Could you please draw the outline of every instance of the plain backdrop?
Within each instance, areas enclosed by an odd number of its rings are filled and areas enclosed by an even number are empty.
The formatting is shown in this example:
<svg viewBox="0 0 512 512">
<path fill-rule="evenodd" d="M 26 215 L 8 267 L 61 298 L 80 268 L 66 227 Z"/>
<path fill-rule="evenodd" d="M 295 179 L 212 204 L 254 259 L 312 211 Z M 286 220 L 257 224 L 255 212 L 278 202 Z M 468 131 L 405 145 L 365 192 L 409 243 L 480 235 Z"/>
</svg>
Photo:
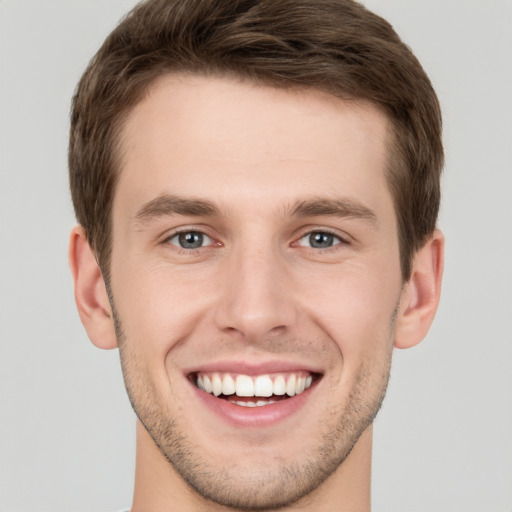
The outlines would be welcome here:
<svg viewBox="0 0 512 512">
<path fill-rule="evenodd" d="M 365 4 L 388 19 L 417 55 L 433 81 L 444 110 L 446 154 L 444 192 L 440 223 L 447 239 L 446 266 L 442 301 L 434 326 L 425 341 L 414 349 L 396 352 L 388 394 L 375 424 L 373 480 L 373 511 L 378 512 L 512 512 L 512 1 L 502 0 L 370 0 Z M 104 352 L 92 347 L 76 314 L 66 254 L 69 230 L 75 222 L 68 193 L 66 156 L 69 106 L 73 90 L 89 59 L 123 14 L 135 3 L 131 0 L 0 0 L 0 511 L 5 512 L 114 512 L 130 505 L 134 470 L 134 417 L 124 392 L 117 351 Z"/>
</svg>

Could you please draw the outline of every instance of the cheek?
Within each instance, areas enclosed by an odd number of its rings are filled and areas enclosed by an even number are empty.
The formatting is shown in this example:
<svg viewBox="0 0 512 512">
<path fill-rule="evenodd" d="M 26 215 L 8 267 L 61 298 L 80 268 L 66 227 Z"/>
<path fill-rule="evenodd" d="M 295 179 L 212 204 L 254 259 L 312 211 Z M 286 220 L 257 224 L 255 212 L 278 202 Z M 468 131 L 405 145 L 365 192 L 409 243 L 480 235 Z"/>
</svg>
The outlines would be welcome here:
<svg viewBox="0 0 512 512">
<path fill-rule="evenodd" d="M 309 296 L 302 302 L 309 314 L 322 329 L 338 345 L 338 349 L 346 363 L 352 358 L 361 359 L 371 354 L 387 352 L 392 342 L 392 324 L 400 293 L 400 278 L 388 272 L 372 271 L 367 268 L 345 267 L 336 273 L 332 268 L 329 276 L 325 276 L 318 281 L 323 285 L 309 291 Z"/>
<path fill-rule="evenodd" d="M 163 356 L 176 344 L 193 330 L 199 316 L 207 309 L 206 298 L 206 284 L 197 276 L 193 277 L 186 272 L 176 272 L 161 266 L 146 267 L 134 265 L 126 266 L 120 265 L 116 270 L 115 280 L 116 286 L 113 290 L 114 301 L 125 333 L 131 347 L 146 359 L 153 358 L 153 363 L 161 358 L 154 359 L 154 355 Z"/>
</svg>

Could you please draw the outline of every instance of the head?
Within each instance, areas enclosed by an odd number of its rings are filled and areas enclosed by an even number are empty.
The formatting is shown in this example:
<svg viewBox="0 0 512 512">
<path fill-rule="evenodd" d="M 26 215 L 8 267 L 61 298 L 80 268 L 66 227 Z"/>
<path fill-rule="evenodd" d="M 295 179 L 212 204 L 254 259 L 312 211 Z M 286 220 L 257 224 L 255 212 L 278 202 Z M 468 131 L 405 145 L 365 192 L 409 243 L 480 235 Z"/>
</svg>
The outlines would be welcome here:
<svg viewBox="0 0 512 512">
<path fill-rule="evenodd" d="M 72 238 L 71 259 L 80 314 L 93 342 L 104 349 L 119 345 L 127 389 L 136 413 L 171 470 L 207 500 L 249 509 L 284 506 L 312 494 L 337 472 L 375 417 L 386 389 L 393 345 L 405 347 L 419 342 L 428 329 L 437 304 L 442 263 L 442 239 L 435 230 L 439 199 L 439 178 L 443 160 L 439 106 L 430 82 L 415 57 L 386 22 L 356 3 L 344 1 L 216 2 L 155 0 L 139 4 L 108 37 L 81 79 L 73 103 L 69 159 L 71 190 L 80 228 Z M 240 397 L 233 403 L 233 385 L 237 394 L 256 393 L 264 403 L 251 413 L 246 405 L 256 399 Z"/>
</svg>

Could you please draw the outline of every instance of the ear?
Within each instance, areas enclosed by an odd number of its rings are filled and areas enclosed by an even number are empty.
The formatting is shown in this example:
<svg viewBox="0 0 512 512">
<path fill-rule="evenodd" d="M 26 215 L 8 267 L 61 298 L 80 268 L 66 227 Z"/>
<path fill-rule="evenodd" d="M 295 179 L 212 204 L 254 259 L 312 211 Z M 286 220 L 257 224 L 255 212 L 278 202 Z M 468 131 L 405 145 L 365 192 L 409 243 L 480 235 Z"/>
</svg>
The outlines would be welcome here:
<svg viewBox="0 0 512 512">
<path fill-rule="evenodd" d="M 444 262 L 444 237 L 440 231 L 436 229 L 431 238 L 416 253 L 413 259 L 411 276 L 405 285 L 402 294 L 396 326 L 394 347 L 399 348 L 409 348 L 419 343 L 426 335 L 434 318 L 439 303 Z"/>
<path fill-rule="evenodd" d="M 95 346 L 105 349 L 111 349 L 117 347 L 117 338 L 115 332 L 113 317 L 104 280 L 92 249 L 87 241 L 84 230 L 81 226 L 77 226 L 71 231 L 68 256 L 74 285 L 74 294 L 79 315 L 90 339 Z"/>
</svg>

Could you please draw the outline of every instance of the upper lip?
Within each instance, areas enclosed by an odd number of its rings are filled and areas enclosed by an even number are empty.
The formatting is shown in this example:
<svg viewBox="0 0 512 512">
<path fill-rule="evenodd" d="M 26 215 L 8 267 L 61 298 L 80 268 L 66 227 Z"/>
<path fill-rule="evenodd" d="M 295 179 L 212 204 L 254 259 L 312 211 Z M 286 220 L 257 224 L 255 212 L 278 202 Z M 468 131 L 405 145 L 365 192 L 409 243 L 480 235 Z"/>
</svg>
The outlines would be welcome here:
<svg viewBox="0 0 512 512">
<path fill-rule="evenodd" d="M 206 372 L 234 373 L 252 376 L 274 373 L 279 373 L 304 371 L 317 374 L 323 373 L 319 368 L 312 365 L 292 361 L 274 360 L 258 363 L 240 360 L 225 360 L 221 361 L 211 362 L 189 368 L 184 371 L 185 375 L 189 375 L 195 373 Z"/>
</svg>

